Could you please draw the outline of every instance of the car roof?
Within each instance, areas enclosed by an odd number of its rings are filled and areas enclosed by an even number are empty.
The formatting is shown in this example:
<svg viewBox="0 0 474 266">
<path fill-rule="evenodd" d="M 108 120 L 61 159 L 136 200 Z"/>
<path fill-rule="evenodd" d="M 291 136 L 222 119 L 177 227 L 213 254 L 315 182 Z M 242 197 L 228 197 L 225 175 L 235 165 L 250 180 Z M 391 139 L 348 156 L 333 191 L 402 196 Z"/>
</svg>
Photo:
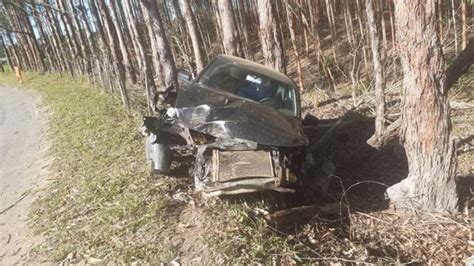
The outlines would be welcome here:
<svg viewBox="0 0 474 266">
<path fill-rule="evenodd" d="M 216 57 L 216 59 L 231 62 L 243 68 L 266 76 L 277 80 L 284 83 L 294 86 L 297 86 L 290 78 L 283 74 L 269 67 L 256 63 L 252 61 L 237 57 L 228 55 L 221 54 Z"/>
</svg>

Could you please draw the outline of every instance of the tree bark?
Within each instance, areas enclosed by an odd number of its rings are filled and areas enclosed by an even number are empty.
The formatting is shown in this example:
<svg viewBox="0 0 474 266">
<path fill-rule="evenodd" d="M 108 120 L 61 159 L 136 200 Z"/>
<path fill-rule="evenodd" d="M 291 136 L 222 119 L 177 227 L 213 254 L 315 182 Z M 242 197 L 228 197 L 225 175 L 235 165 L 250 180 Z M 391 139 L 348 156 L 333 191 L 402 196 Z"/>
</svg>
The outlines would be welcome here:
<svg viewBox="0 0 474 266">
<path fill-rule="evenodd" d="M 73 0 L 69 0 L 69 4 L 64 2 L 65 11 L 67 16 L 70 17 L 71 25 L 74 34 L 81 51 L 82 59 L 82 64 L 84 68 L 85 74 L 91 75 L 92 71 L 89 58 L 90 53 L 88 52 L 89 48 L 86 44 L 85 38 L 82 31 L 75 8 Z"/>
<path fill-rule="evenodd" d="M 456 184 L 455 180 L 456 160 L 453 142 L 450 138 L 451 127 L 449 113 L 449 106 L 446 91 L 443 54 L 436 30 L 435 1 L 422 1 L 400 0 L 395 2 L 395 16 L 397 20 L 397 37 L 399 44 L 399 50 L 404 76 L 403 84 L 404 90 L 402 114 L 401 139 L 407 155 L 409 171 L 408 177 L 401 182 L 391 187 L 387 191 L 390 198 L 395 204 L 406 205 L 432 211 L 450 211 L 455 210 L 457 203 Z"/>
<path fill-rule="evenodd" d="M 359 1 L 360 0 L 356 0 L 356 5 L 358 14 L 357 18 L 358 20 L 360 36 L 360 40 L 362 48 L 364 63 L 364 68 L 367 73 L 368 70 L 368 58 L 365 43 L 363 40 L 366 34 L 365 33 L 363 17 L 363 13 L 361 5 Z"/>
<path fill-rule="evenodd" d="M 239 34 L 239 41 L 243 51 L 244 56 L 248 59 L 252 59 L 253 57 L 252 47 L 251 42 L 249 35 L 248 23 L 249 21 L 245 19 L 245 15 L 244 12 L 246 11 L 244 5 L 244 0 L 239 0 L 237 1 L 238 7 L 238 18 L 237 22 L 239 27 L 238 26 Z"/>
<path fill-rule="evenodd" d="M 242 57 L 243 55 L 242 49 L 240 45 L 238 30 L 237 26 L 235 23 L 234 12 L 233 14 L 232 4 L 231 0 L 217 0 L 219 19 L 221 23 L 222 31 L 222 39 L 225 53 L 231 55 L 235 56 Z"/>
<path fill-rule="evenodd" d="M 65 39 L 69 47 L 72 52 L 72 57 L 68 58 L 73 62 L 74 62 L 77 67 L 77 68 L 81 74 L 83 74 L 83 70 L 82 66 L 83 65 L 78 62 L 82 62 L 82 56 L 74 33 L 71 27 L 71 23 L 68 14 L 67 14 L 63 4 L 62 0 L 58 0 L 57 2 L 60 15 L 58 16 L 63 25 L 63 27 L 59 26 L 61 27 L 58 28 L 65 31 Z"/>
<path fill-rule="evenodd" d="M 0 47 L 2 47 L 4 49 L 7 60 L 11 70 L 15 69 L 14 68 L 14 65 L 12 56 L 10 52 L 6 46 L 5 43 L 4 36 L 0 36 Z"/>
<path fill-rule="evenodd" d="M 97 47 L 95 42 L 93 41 L 96 39 L 93 33 L 92 32 L 91 27 L 89 24 L 89 20 L 84 6 L 83 3 L 80 9 L 80 13 L 81 21 L 85 30 L 85 38 L 87 41 L 90 51 L 89 59 L 89 63 L 91 67 L 94 65 L 98 58 L 96 49 Z M 97 70 L 100 72 L 100 69 Z"/>
<path fill-rule="evenodd" d="M 462 14 L 462 44 L 461 46 L 464 50 L 467 44 L 468 34 L 468 17 L 467 13 L 468 13 L 466 0 L 461 0 Z"/>
<path fill-rule="evenodd" d="M 52 13 L 51 6 L 45 8 L 45 12 L 46 20 L 50 22 L 49 23 L 51 30 L 53 45 L 55 48 L 62 62 L 63 68 L 65 70 L 69 70 L 71 75 L 74 76 L 74 70 L 71 63 L 68 59 L 68 57 L 64 45 L 60 45 L 64 42 L 64 39 L 62 33 L 61 35 L 59 22 L 56 18 Z M 72 49 L 70 53 L 73 53 Z"/>
<path fill-rule="evenodd" d="M 384 13 L 385 15 L 384 6 L 384 1 L 386 0 L 379 0 L 380 6 L 380 11 L 379 18 L 381 22 L 381 26 L 383 45 L 384 49 L 387 49 L 388 45 L 387 44 L 387 36 L 386 29 L 385 18 Z M 367 1 L 366 4 L 367 6 Z M 390 1 L 389 4 L 390 6 Z"/>
<path fill-rule="evenodd" d="M 330 30 L 331 38 L 331 43 L 334 60 L 337 61 L 336 51 L 337 47 L 336 42 L 337 34 L 334 11 L 333 4 L 332 0 L 325 0 L 327 15 Z"/>
<path fill-rule="evenodd" d="M 277 30 L 277 22 L 275 14 L 274 7 L 271 0 L 260 0 L 256 3 L 258 4 L 259 24 L 260 24 L 259 29 L 260 41 L 265 65 L 273 68 L 280 72 L 285 73 L 286 71 L 285 67 L 284 52 L 282 43 L 280 42 L 279 33 Z"/>
<path fill-rule="evenodd" d="M 131 32 L 132 36 L 136 39 L 136 42 L 138 50 L 138 56 L 140 60 L 140 65 L 142 66 L 142 70 L 145 87 L 145 91 L 147 98 L 147 103 L 150 114 L 154 109 L 153 94 L 156 90 L 152 72 L 152 65 L 146 53 L 146 47 L 144 44 L 144 40 L 147 40 L 141 34 L 137 27 L 139 27 L 136 19 L 133 17 L 131 3 L 130 5 L 130 0 L 124 0 L 124 12 L 126 17 L 130 24 Z"/>
<path fill-rule="evenodd" d="M 177 78 L 177 73 L 175 64 L 167 38 L 162 22 L 161 17 L 157 9 L 156 2 L 153 0 L 140 0 L 140 4 L 148 30 L 152 53 L 153 62 L 155 70 L 155 78 L 158 78 L 160 88 L 157 89 L 163 93 L 168 88 L 172 86 L 178 87 Z"/>
<path fill-rule="evenodd" d="M 439 37 L 441 41 L 443 37 L 443 0 L 437 0 L 438 14 L 438 27 Z"/>
<path fill-rule="evenodd" d="M 136 76 L 130 58 L 129 52 L 125 43 L 125 39 L 124 35 L 123 30 L 120 24 L 117 9 L 117 2 L 113 1 L 111 1 L 110 15 L 112 23 L 114 24 L 115 34 L 117 37 L 118 42 L 120 50 L 120 51 L 122 55 L 123 64 L 126 70 L 126 73 L 132 82 L 132 83 L 136 83 Z"/>
<path fill-rule="evenodd" d="M 103 20 L 103 25 L 108 38 L 113 61 L 114 70 L 117 76 L 117 80 L 119 85 L 122 101 L 125 107 L 129 109 L 130 107 L 130 103 L 126 87 L 124 73 L 124 67 L 121 61 L 119 49 L 117 46 L 118 41 L 115 30 L 112 28 L 114 27 L 111 21 L 108 7 L 106 5 L 104 0 L 98 0 L 98 4 Z"/>
<path fill-rule="evenodd" d="M 191 39 L 195 60 L 196 65 L 196 69 L 198 73 L 204 68 L 204 59 L 202 49 L 203 44 L 199 34 L 196 19 L 194 14 L 191 9 L 190 0 L 181 0 L 181 6 L 182 10 Z"/>
<path fill-rule="evenodd" d="M 304 90 L 304 85 L 302 75 L 302 71 L 301 66 L 300 57 L 298 49 L 296 42 L 295 29 L 294 24 L 295 14 L 292 12 L 290 4 L 286 1 L 286 11 L 288 26 L 290 32 L 290 36 L 292 43 L 296 59 L 296 61 L 298 80 L 299 90 L 302 91 Z"/>
<path fill-rule="evenodd" d="M 391 39 L 392 39 L 392 49 L 396 50 L 396 39 L 394 18 L 392 10 L 392 5 L 394 4 L 390 1 L 388 4 L 389 15 L 390 19 Z"/>
<path fill-rule="evenodd" d="M 385 85 L 385 79 L 383 69 L 383 64 L 381 54 L 380 34 L 376 22 L 374 11 L 374 0 L 366 0 L 366 7 L 367 21 L 368 25 L 371 44 L 372 58 L 373 62 L 373 66 L 375 78 L 375 101 L 376 107 L 375 130 L 375 136 L 378 141 L 383 134 L 385 129 L 385 99 L 384 95 Z"/>
<path fill-rule="evenodd" d="M 49 36 L 46 34 L 43 23 L 41 20 L 39 15 L 37 11 L 35 0 L 32 0 L 31 3 L 32 20 L 34 21 L 37 29 L 40 36 L 41 37 L 37 38 L 42 40 L 42 48 L 44 48 L 43 53 L 44 55 L 47 59 L 49 63 L 50 64 L 46 64 L 49 70 L 59 70 L 60 66 L 57 58 L 55 58 L 56 54 L 55 54 L 51 45 Z"/>
<path fill-rule="evenodd" d="M 90 21 L 96 29 L 96 34 L 94 35 L 94 39 L 97 40 L 97 44 L 98 46 L 96 62 L 95 62 L 101 82 L 106 92 L 110 91 L 113 92 L 114 88 L 111 75 L 109 69 L 110 69 L 111 53 L 106 38 L 103 25 L 101 22 L 98 12 L 95 1 L 91 0 L 89 3 L 91 13 L 91 17 Z"/>
<path fill-rule="evenodd" d="M 27 29 L 23 30 L 26 32 L 32 33 L 27 35 L 26 34 L 27 41 L 31 47 L 31 51 L 34 56 L 35 57 L 37 62 L 37 66 L 40 72 L 44 73 L 47 69 L 47 67 L 44 61 L 44 54 L 41 46 L 40 46 L 38 41 L 35 36 L 31 22 L 31 21 L 27 16 L 26 10 L 21 10 L 22 13 L 24 13 L 24 16 L 21 16 L 22 21 L 20 23 L 20 16 L 16 11 L 19 25 L 21 25 Z"/>
<path fill-rule="evenodd" d="M 457 20 L 456 18 L 457 14 L 454 0 L 451 0 L 451 4 L 452 18 L 453 25 L 454 39 L 455 53 L 457 56 L 458 52 L 458 37 Z"/>
</svg>

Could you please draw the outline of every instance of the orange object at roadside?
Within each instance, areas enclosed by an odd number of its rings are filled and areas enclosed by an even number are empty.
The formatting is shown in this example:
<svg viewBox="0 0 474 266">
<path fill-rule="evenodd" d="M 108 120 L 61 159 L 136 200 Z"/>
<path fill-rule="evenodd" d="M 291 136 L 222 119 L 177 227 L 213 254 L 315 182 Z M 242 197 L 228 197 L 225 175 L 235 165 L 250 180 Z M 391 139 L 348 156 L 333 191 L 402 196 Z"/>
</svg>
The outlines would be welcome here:
<svg viewBox="0 0 474 266">
<path fill-rule="evenodd" d="M 17 81 L 21 84 L 23 83 L 22 73 L 21 72 L 21 68 L 18 66 L 14 66 L 15 76 Z"/>
</svg>

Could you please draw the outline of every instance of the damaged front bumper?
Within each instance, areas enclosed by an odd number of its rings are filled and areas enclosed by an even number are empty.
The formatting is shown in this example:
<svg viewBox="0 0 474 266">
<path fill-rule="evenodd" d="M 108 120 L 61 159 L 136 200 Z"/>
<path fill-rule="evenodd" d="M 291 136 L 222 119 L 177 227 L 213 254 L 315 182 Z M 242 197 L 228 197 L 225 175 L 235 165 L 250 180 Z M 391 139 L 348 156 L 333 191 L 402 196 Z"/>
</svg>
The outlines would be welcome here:
<svg viewBox="0 0 474 266">
<path fill-rule="evenodd" d="M 194 161 L 190 170 L 190 174 L 194 179 L 196 191 L 201 191 L 209 195 L 226 195 L 246 193 L 268 190 L 273 190 L 281 192 L 294 192 L 288 186 L 298 181 L 295 173 L 299 171 L 292 162 L 295 151 L 288 152 L 288 148 L 261 146 L 254 142 L 246 140 L 228 138 L 224 139 L 213 138 L 212 136 L 202 134 L 177 125 L 176 120 L 172 123 L 156 118 L 146 118 L 143 132 L 147 135 L 146 149 L 148 159 L 154 172 L 164 174 L 169 168 L 171 157 L 186 156 L 194 156 Z M 159 129 L 155 127 L 159 124 Z"/>
<path fill-rule="evenodd" d="M 283 186 L 297 181 L 296 176 L 290 172 L 288 167 L 281 164 L 282 160 L 278 150 L 269 151 L 265 150 L 222 151 L 217 149 L 212 149 L 211 153 L 197 155 L 195 166 L 200 165 L 205 167 L 204 171 L 201 169 L 195 168 L 193 173 L 196 187 L 196 189 L 213 195 L 234 194 L 246 193 L 267 190 L 273 190 L 281 192 L 293 192 L 293 190 Z M 201 164 L 204 160 L 205 164 Z"/>
</svg>

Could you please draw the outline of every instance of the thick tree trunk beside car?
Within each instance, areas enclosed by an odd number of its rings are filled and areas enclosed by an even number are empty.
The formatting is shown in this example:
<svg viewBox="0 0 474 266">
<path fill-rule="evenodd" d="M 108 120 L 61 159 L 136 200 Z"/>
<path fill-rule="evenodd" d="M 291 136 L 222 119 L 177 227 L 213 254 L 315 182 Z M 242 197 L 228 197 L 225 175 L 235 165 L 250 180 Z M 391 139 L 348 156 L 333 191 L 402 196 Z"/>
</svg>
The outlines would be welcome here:
<svg viewBox="0 0 474 266">
<path fill-rule="evenodd" d="M 218 18 L 221 24 L 222 30 L 222 39 L 225 53 L 230 55 L 242 57 L 243 55 L 239 39 L 239 35 L 237 26 L 235 24 L 235 20 L 231 0 L 218 0 L 217 3 L 218 14 Z"/>
<path fill-rule="evenodd" d="M 444 60 L 439 40 L 436 33 L 435 5 L 433 1 L 421 1 L 401 0 L 394 3 L 397 21 L 397 36 L 404 75 L 403 87 L 404 91 L 402 114 L 401 139 L 407 155 L 409 170 L 408 178 L 386 190 L 391 200 L 399 204 L 417 207 L 427 210 L 436 211 L 455 210 L 457 203 L 456 184 L 455 180 L 456 160 L 453 142 L 450 137 L 451 126 L 450 122 L 447 89 L 445 85 Z"/>
<path fill-rule="evenodd" d="M 190 1 L 188 0 L 181 0 L 181 6 L 188 30 L 189 31 L 192 43 L 195 60 L 197 72 L 200 72 L 204 67 L 204 61 L 202 49 L 203 45 L 198 32 L 196 19 L 193 12 L 191 8 Z"/>
<path fill-rule="evenodd" d="M 274 7 L 271 0 L 261 0 L 257 2 L 258 6 L 258 10 L 260 26 L 259 30 L 260 40 L 263 55 L 265 64 L 275 69 L 280 72 L 284 73 L 286 72 L 285 65 L 283 45 L 280 39 L 279 34 L 277 30 L 277 22 L 274 10 Z"/>
<path fill-rule="evenodd" d="M 155 68 L 155 77 L 159 79 L 158 90 L 163 91 L 172 86 L 177 86 L 177 73 L 174 59 L 168 42 L 159 11 L 157 9 L 156 2 L 153 0 L 140 0 L 140 6 L 144 16 L 144 19 L 148 29 L 148 33 L 152 52 L 153 63 Z"/>
</svg>

